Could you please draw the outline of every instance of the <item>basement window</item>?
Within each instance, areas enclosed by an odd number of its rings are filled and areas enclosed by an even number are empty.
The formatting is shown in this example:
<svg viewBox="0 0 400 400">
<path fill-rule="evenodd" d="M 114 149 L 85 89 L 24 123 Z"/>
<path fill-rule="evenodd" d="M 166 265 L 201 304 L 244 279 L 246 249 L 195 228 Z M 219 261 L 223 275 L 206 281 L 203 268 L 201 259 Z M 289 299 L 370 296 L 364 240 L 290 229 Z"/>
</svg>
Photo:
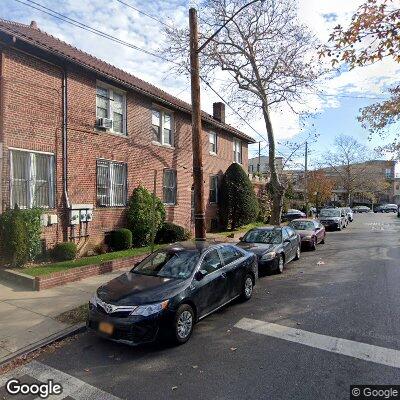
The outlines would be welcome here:
<svg viewBox="0 0 400 400">
<path fill-rule="evenodd" d="M 36 207 L 45 208 L 54 208 L 55 189 L 54 184 L 54 155 L 46 153 L 33 152 L 22 150 L 10 150 L 10 205 L 12 209 L 17 205 L 19 208 L 24 209 Z"/>
</svg>

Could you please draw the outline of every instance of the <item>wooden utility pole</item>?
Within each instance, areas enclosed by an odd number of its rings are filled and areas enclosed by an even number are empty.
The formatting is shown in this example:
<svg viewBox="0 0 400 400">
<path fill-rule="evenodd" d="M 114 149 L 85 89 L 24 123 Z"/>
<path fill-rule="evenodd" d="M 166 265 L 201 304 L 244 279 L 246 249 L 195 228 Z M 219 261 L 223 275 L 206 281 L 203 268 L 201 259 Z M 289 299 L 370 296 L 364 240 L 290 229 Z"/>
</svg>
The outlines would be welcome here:
<svg viewBox="0 0 400 400">
<path fill-rule="evenodd" d="M 200 92 L 199 54 L 198 45 L 198 31 L 197 12 L 195 8 L 190 8 L 189 13 L 190 41 L 191 93 L 192 105 L 192 139 L 193 161 L 194 200 L 195 236 L 195 240 L 206 240 L 205 214 L 204 203 L 204 184 L 203 177 L 202 142 L 202 126 L 201 115 Z"/>
<path fill-rule="evenodd" d="M 305 145 L 305 161 L 304 180 L 304 194 L 305 206 L 307 217 L 308 217 L 309 208 L 308 205 L 308 182 L 307 178 L 308 170 L 308 143 L 306 140 Z"/>
</svg>

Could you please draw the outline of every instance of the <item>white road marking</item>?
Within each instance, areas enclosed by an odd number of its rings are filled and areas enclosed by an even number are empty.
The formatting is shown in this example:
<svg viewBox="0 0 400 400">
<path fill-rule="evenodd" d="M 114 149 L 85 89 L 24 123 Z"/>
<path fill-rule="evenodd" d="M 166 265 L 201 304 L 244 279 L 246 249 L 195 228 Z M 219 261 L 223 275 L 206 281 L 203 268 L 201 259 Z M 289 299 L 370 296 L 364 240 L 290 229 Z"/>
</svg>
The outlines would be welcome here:
<svg viewBox="0 0 400 400">
<path fill-rule="evenodd" d="M 285 340 L 343 355 L 380 364 L 386 365 L 391 367 L 400 368 L 400 351 L 344 339 L 332 337 L 302 330 L 298 329 L 258 320 L 243 318 L 235 324 L 235 327 L 248 331 Z"/>
<path fill-rule="evenodd" d="M 63 387 L 63 391 L 61 395 L 55 395 L 47 397 L 50 400 L 61 400 L 68 396 L 76 400 L 89 400 L 93 399 L 100 400 L 120 400 L 119 398 L 110 394 L 87 383 L 68 374 L 44 364 L 37 361 L 31 361 L 31 362 L 0 377 L 0 387 L 3 387 L 10 378 L 19 378 L 24 375 L 28 375 L 33 378 L 42 382 L 47 382 L 47 380 L 52 379 L 55 383 L 59 383 Z"/>
</svg>

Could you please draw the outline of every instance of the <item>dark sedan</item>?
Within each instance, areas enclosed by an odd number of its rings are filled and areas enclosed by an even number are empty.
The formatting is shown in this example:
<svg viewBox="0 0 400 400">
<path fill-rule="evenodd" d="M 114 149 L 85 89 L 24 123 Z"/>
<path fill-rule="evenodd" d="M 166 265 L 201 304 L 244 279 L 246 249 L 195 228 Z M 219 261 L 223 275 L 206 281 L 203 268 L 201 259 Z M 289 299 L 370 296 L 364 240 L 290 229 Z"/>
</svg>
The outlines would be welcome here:
<svg viewBox="0 0 400 400">
<path fill-rule="evenodd" d="M 300 258 L 300 239 L 298 234 L 290 227 L 275 227 L 266 227 L 256 228 L 248 231 L 237 245 L 242 248 L 255 254 L 258 259 L 258 266 L 260 271 L 270 270 L 274 270 L 278 273 L 283 273 L 284 265 L 292 260 L 296 260 Z"/>
<path fill-rule="evenodd" d="M 325 227 L 318 221 L 314 219 L 297 219 L 299 220 L 294 220 L 289 223 L 289 226 L 295 230 L 299 234 L 301 241 L 302 246 L 306 246 L 311 249 L 316 250 L 317 243 L 325 243 L 326 233 Z"/>
<path fill-rule="evenodd" d="M 103 337 L 129 344 L 136 344 L 154 341 L 158 335 L 166 335 L 178 344 L 185 343 L 191 336 L 194 323 L 238 297 L 247 300 L 251 297 L 257 274 L 256 256 L 230 244 L 212 244 L 205 242 L 185 242 L 175 244 L 154 252 L 138 264 L 129 272 L 123 274 L 99 288 L 89 303 L 88 327 L 94 330 Z"/>
</svg>

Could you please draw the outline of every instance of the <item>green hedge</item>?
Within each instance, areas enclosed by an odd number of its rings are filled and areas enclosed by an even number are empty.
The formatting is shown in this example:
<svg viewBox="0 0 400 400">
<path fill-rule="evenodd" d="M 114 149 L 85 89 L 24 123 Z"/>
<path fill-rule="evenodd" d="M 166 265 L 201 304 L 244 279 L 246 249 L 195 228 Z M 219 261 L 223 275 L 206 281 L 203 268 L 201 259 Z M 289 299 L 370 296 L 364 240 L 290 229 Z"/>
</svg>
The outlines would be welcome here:
<svg viewBox="0 0 400 400">
<path fill-rule="evenodd" d="M 131 248 L 132 246 L 132 233 L 130 230 L 125 228 L 121 228 L 111 232 L 110 234 L 109 241 L 109 245 L 113 251 L 125 250 Z"/>
<path fill-rule="evenodd" d="M 77 254 L 77 246 L 75 243 L 71 242 L 64 242 L 58 244 L 53 248 L 52 253 L 52 257 L 57 261 L 67 261 L 75 259 Z"/>
<path fill-rule="evenodd" d="M 171 243 L 188 240 L 190 237 L 190 233 L 186 231 L 183 227 L 170 222 L 164 222 L 163 224 L 157 233 L 156 238 L 156 243 L 164 244 L 165 243 Z"/>
</svg>

